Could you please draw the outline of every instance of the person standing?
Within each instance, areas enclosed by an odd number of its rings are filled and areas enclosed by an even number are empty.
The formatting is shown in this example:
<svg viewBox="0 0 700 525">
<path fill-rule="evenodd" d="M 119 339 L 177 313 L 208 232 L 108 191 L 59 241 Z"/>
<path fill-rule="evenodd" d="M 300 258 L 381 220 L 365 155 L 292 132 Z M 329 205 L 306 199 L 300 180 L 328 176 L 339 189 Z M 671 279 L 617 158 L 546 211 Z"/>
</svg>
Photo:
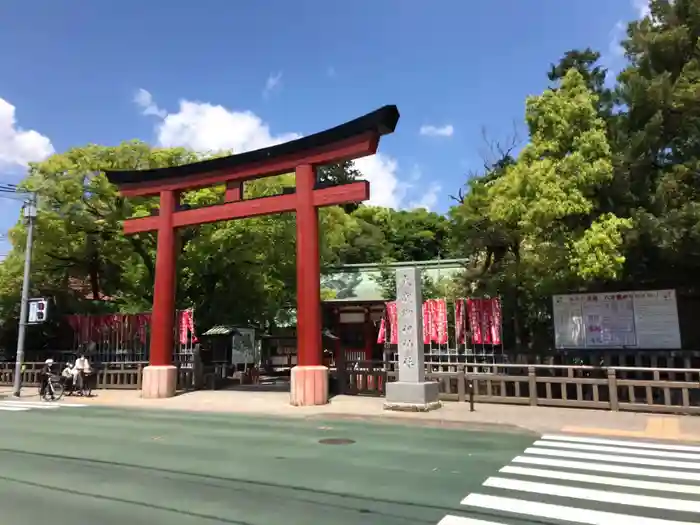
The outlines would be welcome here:
<svg viewBox="0 0 700 525">
<path fill-rule="evenodd" d="M 74 367 L 74 383 L 78 390 L 82 391 L 84 383 L 85 377 L 91 370 L 89 361 L 83 353 L 76 360 Z"/>
<path fill-rule="evenodd" d="M 52 374 L 52 367 L 54 363 L 53 359 L 46 359 L 44 364 L 39 373 L 40 385 L 40 397 L 44 400 L 48 389 L 51 394 L 51 399 L 54 400 L 53 391 L 50 389 L 49 384 L 50 378 Z"/>
</svg>

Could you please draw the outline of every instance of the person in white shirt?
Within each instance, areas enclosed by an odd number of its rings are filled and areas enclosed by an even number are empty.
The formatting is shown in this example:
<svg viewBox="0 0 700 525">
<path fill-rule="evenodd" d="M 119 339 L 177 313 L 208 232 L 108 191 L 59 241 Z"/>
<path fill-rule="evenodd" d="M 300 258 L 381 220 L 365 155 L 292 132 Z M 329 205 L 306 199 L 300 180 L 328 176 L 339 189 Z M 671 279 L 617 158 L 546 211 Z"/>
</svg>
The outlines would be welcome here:
<svg viewBox="0 0 700 525">
<path fill-rule="evenodd" d="M 78 389 L 82 390 L 84 381 L 85 375 L 90 373 L 91 371 L 89 360 L 82 353 L 76 360 L 75 364 L 73 368 L 74 380 L 74 385 L 76 385 Z"/>
<path fill-rule="evenodd" d="M 61 374 L 62 381 L 66 387 L 70 387 L 73 382 L 73 366 L 69 361 L 66 365 Z"/>
<path fill-rule="evenodd" d="M 71 378 L 73 375 L 73 365 L 70 363 L 66 363 L 66 365 L 62 372 L 62 377 L 67 378 Z"/>
</svg>

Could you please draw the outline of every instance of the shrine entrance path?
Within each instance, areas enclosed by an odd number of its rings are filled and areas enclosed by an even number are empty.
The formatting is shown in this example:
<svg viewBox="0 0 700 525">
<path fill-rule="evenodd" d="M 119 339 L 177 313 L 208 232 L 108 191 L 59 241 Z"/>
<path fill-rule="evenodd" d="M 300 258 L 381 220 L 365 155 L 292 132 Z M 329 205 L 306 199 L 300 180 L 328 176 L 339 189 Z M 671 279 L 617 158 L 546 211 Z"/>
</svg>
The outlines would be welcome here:
<svg viewBox="0 0 700 525">
<path fill-rule="evenodd" d="M 460 513 L 459 504 L 467 493 L 477 491 L 487 477 L 492 476 L 536 439 L 531 433 L 493 432 L 332 419 L 271 418 L 242 415 L 123 409 L 87 406 L 57 410 L 0 411 L 0 505 L 6 522 L 21 525 L 48 522 L 59 525 L 79 523 L 173 525 L 199 525 L 209 523 L 252 525 L 367 525 L 435 525 L 447 514 Z"/>
</svg>

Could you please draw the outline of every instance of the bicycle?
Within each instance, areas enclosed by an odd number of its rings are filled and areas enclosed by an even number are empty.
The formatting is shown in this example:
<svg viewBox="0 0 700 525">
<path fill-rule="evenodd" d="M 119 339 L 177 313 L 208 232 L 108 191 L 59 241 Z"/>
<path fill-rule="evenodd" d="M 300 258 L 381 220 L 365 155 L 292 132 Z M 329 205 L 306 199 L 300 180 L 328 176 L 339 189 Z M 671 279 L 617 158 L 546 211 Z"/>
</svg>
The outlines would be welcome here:
<svg viewBox="0 0 700 525">
<path fill-rule="evenodd" d="M 79 376 L 75 376 L 72 381 L 71 387 L 67 393 L 67 395 L 73 395 L 85 397 L 90 397 L 92 390 L 92 381 L 93 375 L 92 371 L 87 373 L 83 373 Z M 80 387 L 78 386 L 80 383 Z"/>
<path fill-rule="evenodd" d="M 43 395 L 43 399 L 47 401 L 57 401 L 61 399 L 64 393 L 64 386 L 59 377 L 54 374 L 50 375 L 46 390 Z M 39 393 L 40 397 L 42 396 L 41 389 L 41 385 L 39 388 Z"/>
</svg>

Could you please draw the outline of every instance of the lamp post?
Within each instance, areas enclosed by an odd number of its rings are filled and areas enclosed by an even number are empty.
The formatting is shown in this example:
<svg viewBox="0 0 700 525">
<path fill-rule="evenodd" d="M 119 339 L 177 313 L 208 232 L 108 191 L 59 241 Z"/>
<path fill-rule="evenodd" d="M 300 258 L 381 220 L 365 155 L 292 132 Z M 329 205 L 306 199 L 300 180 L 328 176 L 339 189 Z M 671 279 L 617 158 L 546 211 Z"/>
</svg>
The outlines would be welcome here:
<svg viewBox="0 0 700 525">
<path fill-rule="evenodd" d="M 26 201 L 23 207 L 23 214 L 27 224 L 27 238 L 26 242 L 23 281 L 21 295 L 21 302 L 18 337 L 13 388 L 13 397 L 20 397 L 22 368 L 24 358 L 24 350 L 27 324 L 30 281 L 31 262 L 34 222 L 37 215 L 36 198 L 36 194 L 32 193 Z"/>
</svg>

